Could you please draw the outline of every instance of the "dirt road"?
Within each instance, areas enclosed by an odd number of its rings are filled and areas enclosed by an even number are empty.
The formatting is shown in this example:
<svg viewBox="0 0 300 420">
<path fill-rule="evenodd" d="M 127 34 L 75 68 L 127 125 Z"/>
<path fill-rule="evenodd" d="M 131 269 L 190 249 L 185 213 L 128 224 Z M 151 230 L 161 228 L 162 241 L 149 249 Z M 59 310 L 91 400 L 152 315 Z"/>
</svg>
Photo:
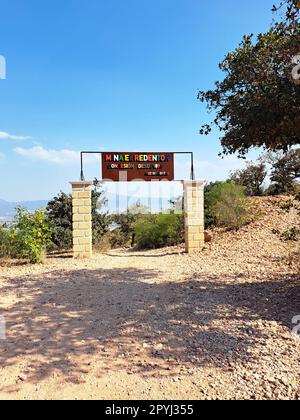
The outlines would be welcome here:
<svg viewBox="0 0 300 420">
<path fill-rule="evenodd" d="M 0 398 L 37 399 L 216 399 L 252 398 L 257 399 L 300 399 L 300 340 L 292 336 L 292 318 L 300 313 L 300 281 L 293 267 L 289 267 L 282 258 L 284 247 L 270 232 L 267 219 L 239 232 L 221 235 L 214 239 L 213 245 L 198 255 L 188 256 L 179 248 L 148 252 L 113 251 L 108 254 L 95 256 L 92 261 L 74 261 L 70 259 L 51 259 L 39 266 L 2 264 L 0 268 L 0 314 L 6 318 L 7 338 L 0 341 Z M 283 214 L 280 223 L 285 223 Z"/>
</svg>

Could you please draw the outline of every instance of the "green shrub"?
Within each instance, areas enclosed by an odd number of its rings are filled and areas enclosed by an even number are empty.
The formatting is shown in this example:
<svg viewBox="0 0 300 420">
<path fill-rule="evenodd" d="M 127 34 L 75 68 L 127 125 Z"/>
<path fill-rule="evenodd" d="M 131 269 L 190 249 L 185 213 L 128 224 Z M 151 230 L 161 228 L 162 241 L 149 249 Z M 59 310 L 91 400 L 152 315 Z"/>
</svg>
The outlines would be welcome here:
<svg viewBox="0 0 300 420">
<path fill-rule="evenodd" d="M 156 216 L 152 216 L 152 220 L 140 222 L 135 225 L 135 237 L 138 250 L 139 249 L 152 249 L 176 245 L 183 242 L 184 236 L 184 224 L 182 215 L 172 213 L 170 214 L 160 214 Z"/>
<path fill-rule="evenodd" d="M 11 256 L 10 255 L 10 243 L 9 230 L 6 228 L 2 226 L 0 226 L 0 258 L 7 257 Z"/>
<path fill-rule="evenodd" d="M 46 209 L 46 215 L 47 221 L 53 229 L 51 240 L 57 249 L 67 250 L 72 248 L 72 195 L 61 192 L 49 202 Z M 106 234 L 108 230 L 109 220 L 106 214 L 100 212 L 105 202 L 103 195 L 104 191 L 98 191 L 96 187 L 92 191 L 92 218 L 93 240 L 93 244 L 97 246 L 98 242 L 101 241 L 102 236 Z"/>
<path fill-rule="evenodd" d="M 17 214 L 12 225 L 9 235 L 10 251 L 12 257 L 29 259 L 33 263 L 41 262 L 48 245 L 49 245 L 51 236 L 53 232 L 46 221 L 45 213 L 41 210 L 39 210 L 32 214 L 24 208 L 17 208 Z"/>
<path fill-rule="evenodd" d="M 72 248 L 72 196 L 61 191 L 58 195 L 48 202 L 46 212 L 47 223 L 53 228 L 51 240 L 54 245 L 57 249 L 68 249 Z"/>
<path fill-rule="evenodd" d="M 215 217 L 213 213 L 213 211 L 212 204 L 214 199 L 217 198 L 217 188 L 219 185 L 223 185 L 224 183 L 220 181 L 216 181 L 218 182 L 212 182 L 208 184 L 205 185 L 204 196 L 204 207 L 205 221 L 205 225 L 207 228 L 215 225 L 216 223 Z"/>
<path fill-rule="evenodd" d="M 205 197 L 205 209 L 206 223 L 212 224 L 236 230 L 243 226 L 249 222 L 249 213 L 245 197 L 244 188 L 232 182 L 219 182 L 212 185 L 209 191 L 206 192 Z"/>
<path fill-rule="evenodd" d="M 145 221 L 151 221 L 153 217 L 149 212 L 148 208 L 144 206 L 139 203 L 136 203 L 128 208 L 126 212 L 115 214 L 111 216 L 111 224 L 118 226 L 111 233 L 111 244 L 112 248 L 129 246 L 132 246 L 135 240 L 135 227 L 136 225 Z"/>
</svg>

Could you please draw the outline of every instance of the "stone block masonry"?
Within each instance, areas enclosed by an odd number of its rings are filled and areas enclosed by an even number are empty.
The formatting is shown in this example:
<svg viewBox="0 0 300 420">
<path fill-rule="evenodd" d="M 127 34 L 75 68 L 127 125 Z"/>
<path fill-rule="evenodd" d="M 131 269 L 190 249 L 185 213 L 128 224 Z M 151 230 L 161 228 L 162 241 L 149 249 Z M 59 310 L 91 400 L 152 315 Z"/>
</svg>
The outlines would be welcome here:
<svg viewBox="0 0 300 420">
<path fill-rule="evenodd" d="M 92 255 L 92 227 L 91 204 L 91 190 L 93 183 L 91 182 L 71 182 L 72 187 L 73 231 L 73 254 L 74 258 L 90 258 Z"/>
<path fill-rule="evenodd" d="M 190 254 L 201 251 L 205 244 L 204 221 L 204 191 L 205 181 L 183 181 L 184 196 L 185 228 L 185 237 L 186 251 Z"/>
</svg>

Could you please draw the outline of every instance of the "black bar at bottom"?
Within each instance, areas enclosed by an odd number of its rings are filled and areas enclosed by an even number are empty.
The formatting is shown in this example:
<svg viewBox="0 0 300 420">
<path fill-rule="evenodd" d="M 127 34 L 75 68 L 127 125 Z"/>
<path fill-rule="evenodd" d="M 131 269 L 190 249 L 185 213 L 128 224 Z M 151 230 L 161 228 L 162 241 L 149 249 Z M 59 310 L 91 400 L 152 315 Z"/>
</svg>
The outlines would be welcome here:
<svg viewBox="0 0 300 420">
<path fill-rule="evenodd" d="M 131 400 L 125 401 L 98 401 L 98 414 L 100 414 L 107 418 L 112 417 L 124 416 L 132 419 L 149 417 L 155 418 L 156 416 L 160 417 L 177 418 L 184 416 L 188 418 L 199 418 L 201 412 L 200 407 L 201 401 L 141 401 Z"/>
</svg>

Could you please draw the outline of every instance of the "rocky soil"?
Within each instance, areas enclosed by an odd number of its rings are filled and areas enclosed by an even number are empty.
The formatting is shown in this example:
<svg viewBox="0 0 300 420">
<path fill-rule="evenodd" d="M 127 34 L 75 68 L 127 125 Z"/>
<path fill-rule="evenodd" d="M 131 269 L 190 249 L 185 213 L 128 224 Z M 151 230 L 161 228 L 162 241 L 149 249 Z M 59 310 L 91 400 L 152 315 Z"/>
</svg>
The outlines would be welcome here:
<svg viewBox="0 0 300 420">
<path fill-rule="evenodd" d="M 272 232 L 272 228 L 284 229 L 291 223 L 300 223 L 295 213 L 289 216 L 278 208 L 273 200 L 266 198 L 252 203 L 260 214 L 251 225 L 238 232 L 213 231 L 213 240 L 202 253 L 192 256 L 185 255 L 181 247 L 148 252 L 112 251 L 104 255 L 97 255 L 90 261 L 75 261 L 69 258 L 48 258 L 44 265 L 18 265 L 14 262 L 0 262 L 0 314 L 6 318 L 7 340 L 0 340 L 0 398 L 25 399 L 258 399 L 300 399 L 300 338 L 292 334 L 293 318 L 300 314 L 300 280 L 297 259 L 289 266 L 286 247 Z"/>
</svg>

